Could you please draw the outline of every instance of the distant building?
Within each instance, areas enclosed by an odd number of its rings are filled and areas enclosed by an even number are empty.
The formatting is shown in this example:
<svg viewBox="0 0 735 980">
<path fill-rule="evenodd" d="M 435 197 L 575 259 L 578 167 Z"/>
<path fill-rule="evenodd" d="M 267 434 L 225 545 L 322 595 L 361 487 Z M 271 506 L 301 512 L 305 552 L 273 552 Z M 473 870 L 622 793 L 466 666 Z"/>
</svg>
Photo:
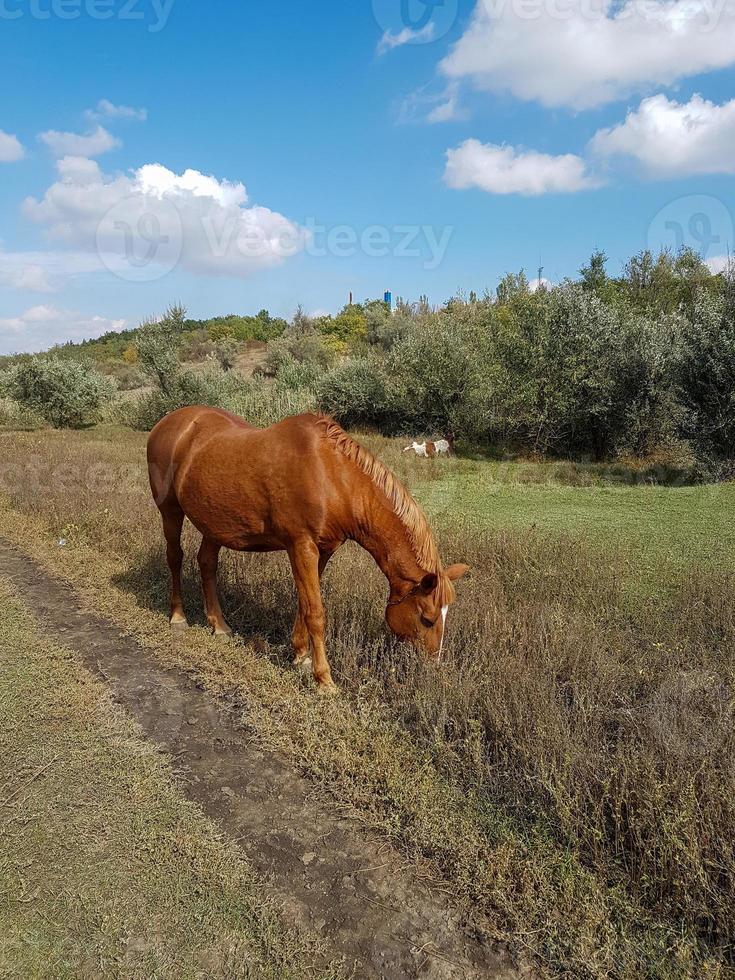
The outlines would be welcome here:
<svg viewBox="0 0 735 980">
<path fill-rule="evenodd" d="M 392 292 L 387 290 L 384 294 L 384 301 L 392 310 Z"/>
</svg>

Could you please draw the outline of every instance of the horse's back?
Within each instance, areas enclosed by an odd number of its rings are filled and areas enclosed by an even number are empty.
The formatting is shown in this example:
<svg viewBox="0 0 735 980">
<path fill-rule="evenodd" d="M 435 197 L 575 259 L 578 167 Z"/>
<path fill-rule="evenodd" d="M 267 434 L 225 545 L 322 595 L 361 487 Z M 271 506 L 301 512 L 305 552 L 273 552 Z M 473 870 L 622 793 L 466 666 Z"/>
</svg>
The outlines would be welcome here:
<svg viewBox="0 0 735 980">
<path fill-rule="evenodd" d="M 300 524 L 309 525 L 315 517 L 321 522 L 325 500 L 332 496 L 340 474 L 333 472 L 338 457 L 327 451 L 318 416 L 308 414 L 287 418 L 265 429 L 254 427 L 231 413 L 218 409 L 196 407 L 180 409 L 161 420 L 148 437 L 148 459 L 151 488 L 159 507 L 181 509 L 200 530 L 232 547 L 241 546 L 245 539 L 264 540 L 270 527 L 290 524 L 289 514 L 297 515 Z"/>
</svg>

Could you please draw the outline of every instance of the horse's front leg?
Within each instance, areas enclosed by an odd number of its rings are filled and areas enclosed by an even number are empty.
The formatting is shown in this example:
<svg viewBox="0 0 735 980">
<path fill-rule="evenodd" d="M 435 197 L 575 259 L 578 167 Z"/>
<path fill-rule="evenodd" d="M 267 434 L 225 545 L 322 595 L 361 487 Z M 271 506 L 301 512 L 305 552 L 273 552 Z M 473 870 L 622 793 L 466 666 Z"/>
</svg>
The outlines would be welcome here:
<svg viewBox="0 0 735 980">
<path fill-rule="evenodd" d="M 320 573 L 328 560 L 328 555 L 322 563 L 322 556 L 314 542 L 308 539 L 293 544 L 288 551 L 298 595 L 299 609 L 293 635 L 293 640 L 297 663 L 304 660 L 308 655 L 308 640 L 311 645 L 313 674 L 320 688 L 325 691 L 335 691 L 335 687 L 326 655 L 324 642 L 325 618 L 320 587 Z"/>
<path fill-rule="evenodd" d="M 299 667 L 312 666 L 310 651 L 309 632 L 302 611 L 300 602 L 292 634 L 292 646 L 294 653 L 294 666 Z M 320 581 L 326 567 L 334 552 L 331 550 L 319 552 L 318 574 Z"/>
</svg>

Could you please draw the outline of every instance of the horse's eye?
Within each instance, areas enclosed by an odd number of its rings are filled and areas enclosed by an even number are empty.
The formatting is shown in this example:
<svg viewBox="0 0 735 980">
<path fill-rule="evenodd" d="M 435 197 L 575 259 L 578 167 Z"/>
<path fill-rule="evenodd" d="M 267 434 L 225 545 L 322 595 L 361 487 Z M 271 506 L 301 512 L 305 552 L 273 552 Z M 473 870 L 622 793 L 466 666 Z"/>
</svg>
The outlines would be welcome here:
<svg viewBox="0 0 735 980">
<path fill-rule="evenodd" d="M 422 624 L 425 628 L 429 629 L 434 627 L 436 620 L 432 621 L 426 617 L 422 615 L 420 618 Z"/>
</svg>

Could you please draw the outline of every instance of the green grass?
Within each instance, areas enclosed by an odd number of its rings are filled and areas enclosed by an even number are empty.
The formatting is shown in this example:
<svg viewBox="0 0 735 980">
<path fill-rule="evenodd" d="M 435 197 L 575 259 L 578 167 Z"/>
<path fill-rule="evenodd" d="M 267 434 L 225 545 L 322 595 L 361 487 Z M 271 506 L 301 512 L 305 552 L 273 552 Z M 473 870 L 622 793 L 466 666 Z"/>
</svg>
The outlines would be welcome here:
<svg viewBox="0 0 735 980">
<path fill-rule="evenodd" d="M 7 580 L 0 577 L 0 822 L 0 977 L 63 980 L 80 977 L 172 978 L 227 977 L 288 978 L 315 977 L 304 941 L 284 928 L 262 891 L 263 887 L 234 846 L 223 841 L 213 824 L 179 794 L 168 765 L 104 690 L 76 661 L 75 656 L 46 638 L 12 592 Z"/>
<path fill-rule="evenodd" d="M 513 464 L 472 462 L 455 472 L 449 471 L 443 479 L 417 483 L 415 491 L 428 513 L 439 523 L 467 523 L 498 530 L 536 530 L 542 534 L 581 538 L 593 552 L 621 563 L 632 581 L 653 588 L 667 584 L 693 566 L 735 569 L 735 524 L 731 518 L 735 507 L 735 483 L 683 487 L 606 485 L 572 486 L 557 482 L 554 468 L 544 464 Z M 541 481 L 548 477 L 548 482 L 528 482 L 534 476 Z"/>
</svg>

